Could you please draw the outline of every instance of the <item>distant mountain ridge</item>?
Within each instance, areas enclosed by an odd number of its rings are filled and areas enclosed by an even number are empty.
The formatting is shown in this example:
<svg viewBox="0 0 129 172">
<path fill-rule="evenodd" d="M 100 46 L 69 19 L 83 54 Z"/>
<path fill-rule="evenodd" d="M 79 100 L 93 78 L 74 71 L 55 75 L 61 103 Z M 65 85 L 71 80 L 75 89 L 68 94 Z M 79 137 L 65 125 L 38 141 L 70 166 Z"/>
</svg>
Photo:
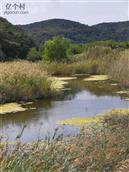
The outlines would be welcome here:
<svg viewBox="0 0 129 172">
<path fill-rule="evenodd" d="M 55 36 L 60 35 L 71 40 L 72 42 L 81 44 L 84 43 L 96 41 L 108 40 L 121 41 L 128 41 L 129 39 L 129 21 L 121 22 L 102 23 L 96 25 L 90 26 L 73 21 L 62 19 L 51 19 L 26 25 L 20 25 L 19 27 L 21 28 L 34 39 L 37 43 L 37 44 L 41 44 L 45 42 L 45 41 L 54 37 Z"/>
</svg>

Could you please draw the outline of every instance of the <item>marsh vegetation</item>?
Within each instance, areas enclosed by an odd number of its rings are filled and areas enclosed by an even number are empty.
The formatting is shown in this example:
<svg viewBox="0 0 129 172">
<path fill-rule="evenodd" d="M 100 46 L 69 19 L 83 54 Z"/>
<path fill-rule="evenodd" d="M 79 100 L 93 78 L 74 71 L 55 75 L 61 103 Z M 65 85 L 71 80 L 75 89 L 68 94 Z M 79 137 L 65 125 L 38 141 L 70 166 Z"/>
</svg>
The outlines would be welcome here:
<svg viewBox="0 0 129 172">
<path fill-rule="evenodd" d="M 31 172 L 84 172 L 88 171 L 91 172 L 95 171 L 102 172 L 119 172 L 128 161 L 129 149 L 128 143 L 129 123 L 128 100 L 129 96 L 129 51 L 127 43 L 118 43 L 109 41 L 90 43 L 86 45 L 78 45 L 72 44 L 63 38 L 58 37 L 46 43 L 44 47 L 40 49 L 32 48 L 28 54 L 28 60 L 18 60 L 0 63 L 0 103 L 3 104 L 9 102 L 17 102 L 21 104 L 14 103 L 10 104 L 0 105 L 1 111 L 0 121 L 2 121 L 0 130 L 12 136 L 13 140 L 15 134 L 16 140 L 14 144 L 10 144 L 10 138 L 5 139 L 2 135 L 0 139 L 0 168 L 2 172 L 22 172 L 26 171 Z M 64 125 L 65 131 L 69 130 L 72 133 L 68 125 L 81 126 L 73 135 L 68 136 L 67 132 L 59 134 L 56 127 L 59 124 Z M 25 122 L 29 125 L 25 132 L 24 138 L 28 141 L 34 141 L 34 143 L 24 143 L 20 141 L 22 135 L 16 137 L 16 131 L 22 130 Z M 44 126 L 47 122 L 52 131 L 50 136 L 41 138 L 38 136 L 39 130 L 46 135 L 47 132 Z M 101 116 L 93 117 L 99 113 L 121 107 L 128 110 L 115 110 Z M 31 104 L 24 104 L 29 101 L 35 101 Z M 13 128 L 14 134 L 9 134 L 11 129 Z M 42 120 L 44 128 L 40 129 Z M 36 141 L 36 137 L 40 138 Z M 4 115 L 10 115 L 7 117 Z M 29 136 L 26 132 L 30 134 Z"/>
</svg>

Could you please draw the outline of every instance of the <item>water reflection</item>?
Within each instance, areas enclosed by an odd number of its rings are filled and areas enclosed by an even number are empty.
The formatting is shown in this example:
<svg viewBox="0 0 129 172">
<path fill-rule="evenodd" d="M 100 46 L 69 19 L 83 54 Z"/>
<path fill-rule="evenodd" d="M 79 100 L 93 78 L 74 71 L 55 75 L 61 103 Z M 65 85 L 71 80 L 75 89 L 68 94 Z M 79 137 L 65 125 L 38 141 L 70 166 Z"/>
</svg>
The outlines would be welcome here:
<svg viewBox="0 0 129 172">
<path fill-rule="evenodd" d="M 67 90 L 61 95 L 53 99 L 41 100 L 29 105 L 25 105 L 25 107 L 33 107 L 37 109 L 33 110 L 29 110 L 24 112 L 20 112 L 13 114 L 0 115 L 0 133 L 9 136 L 9 138 L 13 140 L 20 132 L 25 124 L 27 125 L 21 139 L 24 141 L 30 141 L 45 137 L 50 130 L 51 135 L 57 126 L 57 121 L 74 117 L 82 117 L 93 116 L 99 113 L 109 110 L 119 108 L 129 108 L 129 102 L 124 100 L 120 96 L 116 95 L 116 91 L 120 90 L 119 86 L 113 85 L 109 82 L 96 82 L 92 83 L 83 81 L 83 79 L 78 79 L 70 81 L 68 86 L 72 90 Z M 69 134 L 73 133 L 77 130 L 67 126 L 62 126 L 62 130 L 64 131 L 64 134 Z"/>
<path fill-rule="evenodd" d="M 103 96 L 107 95 L 109 96 L 116 95 L 116 92 L 120 90 L 121 90 L 120 86 L 117 85 L 117 84 L 109 82 L 110 81 L 94 82 L 87 82 L 82 80 L 84 79 L 77 79 L 79 80 L 74 80 L 69 83 L 70 88 L 72 88 L 72 94 L 79 92 L 82 90 L 86 90 L 90 92 L 92 94 L 98 96 Z"/>
</svg>

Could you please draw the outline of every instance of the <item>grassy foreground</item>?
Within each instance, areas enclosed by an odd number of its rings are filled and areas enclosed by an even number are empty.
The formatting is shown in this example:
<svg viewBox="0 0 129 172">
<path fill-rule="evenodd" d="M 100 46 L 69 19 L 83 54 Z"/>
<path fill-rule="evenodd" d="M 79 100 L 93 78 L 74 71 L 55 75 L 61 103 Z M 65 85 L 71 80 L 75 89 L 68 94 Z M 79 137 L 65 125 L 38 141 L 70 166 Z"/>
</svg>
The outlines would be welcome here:
<svg viewBox="0 0 129 172">
<path fill-rule="evenodd" d="M 50 142 L 49 139 L 45 142 L 41 141 L 31 144 L 23 144 L 18 141 L 15 145 L 13 145 L 11 150 L 9 150 L 9 143 L 2 143 L 2 137 L 0 144 L 0 166 L 1 172 L 88 172 L 124 172 L 129 171 L 129 158 L 128 160 L 129 152 L 129 110 L 115 110 L 105 114 L 102 121 L 97 123 L 92 123 L 85 125 L 77 136 L 72 137 L 64 138 L 55 131 L 54 141 Z M 126 169 L 126 171 L 123 170 Z"/>
</svg>

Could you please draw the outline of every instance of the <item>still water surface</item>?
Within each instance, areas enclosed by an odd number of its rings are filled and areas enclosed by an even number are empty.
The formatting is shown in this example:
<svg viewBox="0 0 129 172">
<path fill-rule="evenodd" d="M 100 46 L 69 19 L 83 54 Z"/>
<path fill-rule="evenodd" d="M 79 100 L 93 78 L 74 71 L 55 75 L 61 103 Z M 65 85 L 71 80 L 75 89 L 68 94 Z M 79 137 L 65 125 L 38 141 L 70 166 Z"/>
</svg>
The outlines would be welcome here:
<svg viewBox="0 0 129 172">
<path fill-rule="evenodd" d="M 52 99 L 43 100 L 37 101 L 32 104 L 25 106 L 36 108 L 35 110 L 30 110 L 23 112 L 18 112 L 14 114 L 8 114 L 0 115 L 0 134 L 8 136 L 9 140 L 14 140 L 21 131 L 24 125 L 27 125 L 22 135 L 21 140 L 25 142 L 38 140 L 39 138 L 41 139 L 48 135 L 52 135 L 55 129 L 58 125 L 57 122 L 61 120 L 68 119 L 74 117 L 87 117 L 94 116 L 101 113 L 114 109 L 123 108 L 129 108 L 129 101 L 125 100 L 115 92 L 121 90 L 117 85 L 106 82 L 87 82 L 80 78 L 75 80 L 70 81 L 67 87 L 71 88 L 71 90 L 66 90 L 62 95 Z M 60 129 L 65 135 L 73 134 L 79 131 L 75 128 L 70 126 L 61 126 Z"/>
</svg>

